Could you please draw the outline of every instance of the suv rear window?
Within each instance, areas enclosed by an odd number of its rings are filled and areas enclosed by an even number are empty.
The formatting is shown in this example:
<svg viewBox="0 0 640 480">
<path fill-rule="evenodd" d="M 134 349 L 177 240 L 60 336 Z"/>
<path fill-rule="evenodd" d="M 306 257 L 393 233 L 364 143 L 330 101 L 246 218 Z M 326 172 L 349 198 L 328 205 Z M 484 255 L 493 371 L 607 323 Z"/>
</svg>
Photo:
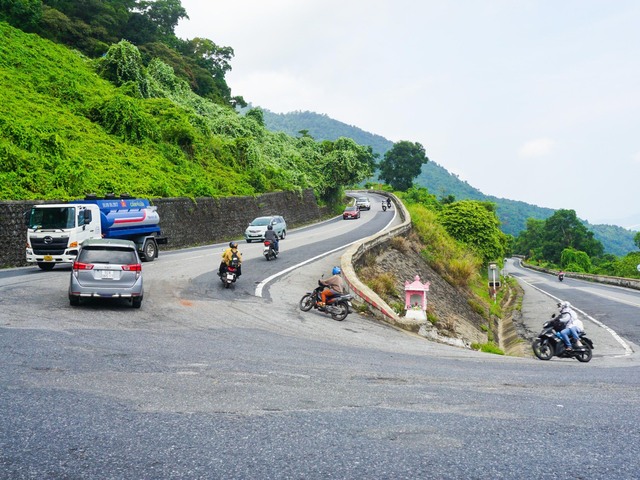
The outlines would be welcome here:
<svg viewBox="0 0 640 480">
<path fill-rule="evenodd" d="M 82 263 L 93 264 L 97 263 L 110 264 L 134 264 L 138 262 L 135 252 L 132 249 L 124 247 L 115 247 L 111 246 L 107 247 L 102 247 L 94 246 L 92 247 L 86 247 L 81 250 L 78 260 Z"/>
</svg>

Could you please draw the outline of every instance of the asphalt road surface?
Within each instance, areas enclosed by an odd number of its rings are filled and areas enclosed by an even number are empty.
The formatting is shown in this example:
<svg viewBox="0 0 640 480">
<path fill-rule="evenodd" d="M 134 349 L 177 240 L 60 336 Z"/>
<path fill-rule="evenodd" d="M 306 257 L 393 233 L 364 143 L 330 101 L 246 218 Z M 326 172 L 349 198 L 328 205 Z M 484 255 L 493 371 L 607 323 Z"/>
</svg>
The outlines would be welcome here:
<svg viewBox="0 0 640 480">
<path fill-rule="evenodd" d="M 376 200 L 360 220 L 335 221 L 291 232 L 281 244 L 281 257 L 271 263 L 262 258 L 260 244 L 240 244 L 245 260 L 243 275 L 235 286 L 225 290 L 215 275 L 223 245 L 162 253 L 155 262 L 144 264 L 146 295 L 140 311 L 124 303 L 92 302 L 73 309 L 67 301 L 68 268 L 42 272 L 33 267 L 0 271 L 0 479 L 295 479 L 536 478 L 631 479 L 640 477 L 639 372 L 635 341 L 627 340 L 633 351 L 615 350 L 586 364 L 558 358 L 547 361 L 499 356 L 436 344 L 354 313 L 339 323 L 318 312 L 300 312 L 297 300 L 337 263 L 344 246 L 389 224 L 395 212 L 382 212 Z M 533 287 L 523 306 L 536 319 L 554 305 L 554 300 Z M 587 307 L 588 291 L 583 301 L 568 290 L 561 294 L 594 317 L 618 316 L 620 311 L 602 314 Z M 631 321 L 627 337 L 637 338 Z"/>
</svg>

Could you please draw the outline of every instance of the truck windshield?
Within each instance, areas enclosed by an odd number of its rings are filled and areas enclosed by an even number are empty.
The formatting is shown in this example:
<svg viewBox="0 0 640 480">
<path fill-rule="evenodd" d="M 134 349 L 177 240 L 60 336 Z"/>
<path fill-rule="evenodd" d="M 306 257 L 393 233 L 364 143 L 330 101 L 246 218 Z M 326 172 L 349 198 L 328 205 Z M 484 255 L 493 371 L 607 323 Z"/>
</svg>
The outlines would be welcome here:
<svg viewBox="0 0 640 480">
<path fill-rule="evenodd" d="M 32 208 L 29 223 L 29 228 L 48 229 L 69 229 L 75 227 L 75 207 L 42 207 L 38 208 Z"/>
</svg>

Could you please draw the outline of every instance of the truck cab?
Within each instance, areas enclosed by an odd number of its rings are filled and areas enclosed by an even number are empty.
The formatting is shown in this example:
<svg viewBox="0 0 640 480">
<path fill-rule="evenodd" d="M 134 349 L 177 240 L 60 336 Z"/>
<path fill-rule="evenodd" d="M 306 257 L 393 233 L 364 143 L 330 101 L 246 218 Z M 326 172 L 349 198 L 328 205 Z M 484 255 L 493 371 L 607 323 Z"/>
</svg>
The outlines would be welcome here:
<svg viewBox="0 0 640 480">
<path fill-rule="evenodd" d="M 26 261 L 32 263 L 37 263 L 42 270 L 51 270 L 58 263 L 72 263 L 77 255 L 79 246 L 85 239 L 102 237 L 99 209 L 97 205 L 60 204 L 33 205 L 26 218 L 28 231 L 27 236 Z"/>
</svg>

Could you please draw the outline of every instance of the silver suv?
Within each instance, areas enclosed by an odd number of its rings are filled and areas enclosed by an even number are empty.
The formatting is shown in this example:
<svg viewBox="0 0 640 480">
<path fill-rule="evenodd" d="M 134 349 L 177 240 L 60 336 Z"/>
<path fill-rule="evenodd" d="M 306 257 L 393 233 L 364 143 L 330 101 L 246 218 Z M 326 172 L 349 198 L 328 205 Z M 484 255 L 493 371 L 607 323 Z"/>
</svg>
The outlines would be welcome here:
<svg viewBox="0 0 640 480">
<path fill-rule="evenodd" d="M 287 227 L 286 222 L 282 216 L 266 216 L 255 218 L 249 225 L 245 231 L 244 234 L 247 243 L 251 243 L 253 240 L 260 241 L 264 241 L 265 235 L 268 225 L 272 226 L 274 231 L 280 239 L 284 239 L 287 232 Z"/>
<path fill-rule="evenodd" d="M 130 298 L 133 308 L 140 308 L 143 300 L 143 282 L 141 262 L 136 249 L 136 245 L 132 241 L 116 239 L 89 239 L 82 243 L 72 269 L 68 294 L 71 306 L 76 306 L 80 304 L 80 299 L 93 297 L 106 298 Z"/>
</svg>

